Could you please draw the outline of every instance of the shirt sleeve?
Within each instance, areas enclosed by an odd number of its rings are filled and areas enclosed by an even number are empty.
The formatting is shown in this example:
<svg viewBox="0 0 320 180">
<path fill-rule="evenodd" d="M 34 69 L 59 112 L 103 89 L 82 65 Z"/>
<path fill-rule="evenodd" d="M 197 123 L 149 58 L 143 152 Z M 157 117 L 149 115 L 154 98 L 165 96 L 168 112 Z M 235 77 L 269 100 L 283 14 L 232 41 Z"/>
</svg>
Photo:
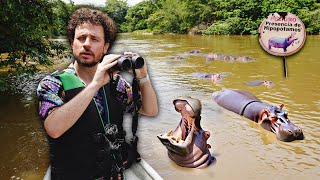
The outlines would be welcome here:
<svg viewBox="0 0 320 180">
<path fill-rule="evenodd" d="M 57 107 L 61 107 L 64 103 L 62 95 L 63 93 L 62 82 L 58 79 L 54 77 L 49 75 L 42 79 L 38 85 L 36 93 L 40 103 L 39 106 L 39 115 L 40 119 L 44 121 L 47 117 L 50 111 Z"/>
<path fill-rule="evenodd" d="M 123 106 L 124 112 L 130 113 L 133 112 L 134 108 L 133 95 L 132 86 L 124 79 L 119 75 L 117 75 L 116 79 L 117 85 L 116 90 L 117 88 L 117 99 L 121 101 Z M 138 96 L 138 101 L 137 106 L 139 111 L 142 105 L 141 97 L 141 93 L 139 91 Z"/>
</svg>

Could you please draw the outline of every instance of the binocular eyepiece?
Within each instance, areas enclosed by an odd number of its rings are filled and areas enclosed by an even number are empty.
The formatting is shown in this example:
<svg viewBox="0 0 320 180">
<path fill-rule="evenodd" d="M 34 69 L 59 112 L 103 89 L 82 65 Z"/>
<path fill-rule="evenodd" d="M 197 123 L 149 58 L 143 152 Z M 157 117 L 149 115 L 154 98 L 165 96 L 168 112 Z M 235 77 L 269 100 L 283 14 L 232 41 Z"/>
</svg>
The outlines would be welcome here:
<svg viewBox="0 0 320 180">
<path fill-rule="evenodd" d="M 140 56 L 132 56 L 120 55 L 122 56 L 118 59 L 118 63 L 115 66 L 111 68 L 111 70 L 128 71 L 132 68 L 133 69 L 139 69 L 143 67 L 144 65 L 144 59 Z"/>
</svg>

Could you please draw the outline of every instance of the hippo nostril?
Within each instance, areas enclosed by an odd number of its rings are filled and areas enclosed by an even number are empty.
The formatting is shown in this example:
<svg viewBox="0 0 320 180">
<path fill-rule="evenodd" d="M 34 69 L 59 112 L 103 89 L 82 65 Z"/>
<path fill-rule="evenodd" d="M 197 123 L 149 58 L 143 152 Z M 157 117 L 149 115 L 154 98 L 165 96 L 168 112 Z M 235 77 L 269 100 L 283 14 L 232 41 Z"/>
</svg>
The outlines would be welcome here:
<svg viewBox="0 0 320 180">
<path fill-rule="evenodd" d="M 295 132 L 295 136 L 300 136 L 298 135 L 302 134 L 302 132 L 301 128 L 297 127 L 299 128 L 296 128 L 294 132 Z"/>
<path fill-rule="evenodd" d="M 301 129 L 299 128 L 298 127 L 296 131 L 299 133 L 301 133 Z"/>
</svg>

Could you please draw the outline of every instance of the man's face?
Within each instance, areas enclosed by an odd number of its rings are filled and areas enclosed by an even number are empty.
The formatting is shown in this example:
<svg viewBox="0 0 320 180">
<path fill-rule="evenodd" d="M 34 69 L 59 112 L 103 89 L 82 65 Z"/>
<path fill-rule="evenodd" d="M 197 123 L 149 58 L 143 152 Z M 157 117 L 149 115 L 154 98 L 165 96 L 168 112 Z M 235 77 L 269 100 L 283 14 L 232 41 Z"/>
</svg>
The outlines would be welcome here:
<svg viewBox="0 0 320 180">
<path fill-rule="evenodd" d="M 89 67 L 95 66 L 99 62 L 103 55 L 107 52 L 109 45 L 108 43 L 105 43 L 104 36 L 104 32 L 103 27 L 99 25 L 95 25 L 88 23 L 84 23 L 84 24 L 77 26 L 75 30 L 75 35 L 74 39 L 72 43 L 73 54 L 75 59 L 79 64 L 80 65 L 84 66 Z"/>
</svg>

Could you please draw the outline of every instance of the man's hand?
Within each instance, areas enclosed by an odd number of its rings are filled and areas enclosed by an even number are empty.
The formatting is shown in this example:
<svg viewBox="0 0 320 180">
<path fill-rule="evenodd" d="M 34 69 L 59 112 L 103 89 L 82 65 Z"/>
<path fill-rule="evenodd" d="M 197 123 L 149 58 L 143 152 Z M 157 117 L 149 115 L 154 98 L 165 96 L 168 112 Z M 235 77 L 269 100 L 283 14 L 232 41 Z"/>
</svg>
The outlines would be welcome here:
<svg viewBox="0 0 320 180">
<path fill-rule="evenodd" d="M 136 77 L 138 79 L 139 79 L 143 78 L 147 76 L 147 67 L 146 62 L 145 62 L 142 68 L 138 69 L 135 69 Z M 124 52 L 124 55 L 132 57 L 133 56 L 140 56 L 136 53 L 130 52 Z"/>
<path fill-rule="evenodd" d="M 145 81 L 147 82 L 139 83 L 140 93 L 141 91 L 142 106 L 139 112 L 139 113 L 143 114 L 147 116 L 155 116 L 158 112 L 158 107 L 157 98 L 153 88 L 150 81 L 149 80 Z M 145 62 L 143 67 L 139 69 L 135 69 L 136 77 L 138 80 L 144 78 L 148 75 L 146 62 Z M 140 56 L 136 53 L 128 52 L 124 52 L 124 55 L 129 56 Z"/>
<path fill-rule="evenodd" d="M 92 81 L 93 84 L 92 85 L 97 87 L 99 88 L 106 84 L 110 81 L 110 77 L 108 71 L 111 67 L 115 66 L 118 62 L 118 60 L 116 59 L 120 58 L 120 55 L 110 54 L 106 55 L 105 55 L 102 61 L 97 67 L 97 68 L 96 72 Z"/>
</svg>

